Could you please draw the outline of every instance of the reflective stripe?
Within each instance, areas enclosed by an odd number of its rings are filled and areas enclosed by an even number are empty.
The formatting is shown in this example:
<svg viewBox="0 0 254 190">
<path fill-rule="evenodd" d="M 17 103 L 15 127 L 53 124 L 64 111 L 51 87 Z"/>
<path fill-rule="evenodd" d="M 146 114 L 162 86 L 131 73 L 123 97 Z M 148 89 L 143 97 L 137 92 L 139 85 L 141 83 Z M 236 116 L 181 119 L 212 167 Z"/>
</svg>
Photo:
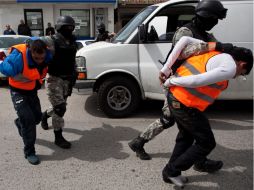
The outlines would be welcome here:
<svg viewBox="0 0 254 190">
<path fill-rule="evenodd" d="M 26 78 L 21 74 L 19 74 L 15 76 L 14 75 L 13 79 L 21 82 L 29 82 L 32 81 Z"/>
<path fill-rule="evenodd" d="M 224 90 L 226 88 L 222 85 L 219 85 L 215 83 L 215 84 L 208 85 L 209 87 L 220 90 Z"/>
<path fill-rule="evenodd" d="M 186 90 L 191 94 L 201 99 L 210 103 L 213 103 L 214 101 L 215 100 L 211 97 L 198 91 L 194 88 L 183 88 Z"/>
<path fill-rule="evenodd" d="M 186 61 L 186 62 L 182 65 L 186 67 L 186 69 L 194 75 L 201 74 L 201 72 L 199 71 L 192 65 Z M 225 89 L 224 88 L 224 86 L 223 85 L 219 85 L 215 83 L 213 84 L 208 85 L 209 87 L 221 90 Z"/>
<path fill-rule="evenodd" d="M 201 72 L 199 71 L 189 63 L 187 61 L 182 65 L 184 66 L 194 75 L 201 74 Z"/>
</svg>

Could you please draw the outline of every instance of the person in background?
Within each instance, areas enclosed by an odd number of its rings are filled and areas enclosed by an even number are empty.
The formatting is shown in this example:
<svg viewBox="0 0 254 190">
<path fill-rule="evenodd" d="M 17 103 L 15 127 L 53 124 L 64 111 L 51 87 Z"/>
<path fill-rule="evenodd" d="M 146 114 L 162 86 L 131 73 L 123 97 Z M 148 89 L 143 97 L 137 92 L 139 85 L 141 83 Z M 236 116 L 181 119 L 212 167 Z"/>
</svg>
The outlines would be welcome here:
<svg viewBox="0 0 254 190">
<path fill-rule="evenodd" d="M 162 174 L 164 182 L 168 183 L 172 183 L 182 188 L 188 180 L 187 178 L 181 175 L 181 172 L 189 169 L 194 164 L 206 158 L 216 146 L 214 135 L 210 126 L 209 121 L 203 113 L 207 107 L 215 101 L 222 91 L 223 91 L 227 88 L 229 79 L 234 79 L 241 75 L 248 75 L 252 69 L 253 65 L 253 55 L 252 51 L 246 48 L 238 47 L 234 46 L 231 50 L 231 55 L 217 51 L 213 51 L 200 55 L 191 57 L 187 59 L 177 69 L 174 75 L 170 77 L 171 68 L 179 53 L 185 46 L 180 45 L 182 40 L 190 37 L 182 37 L 173 50 L 169 57 L 169 61 L 161 70 L 159 74 L 159 78 L 164 87 L 168 89 L 167 97 L 170 110 L 177 124 L 179 130 L 175 142 L 176 143 L 170 159 L 168 163 L 163 169 Z M 195 38 L 189 39 L 190 43 L 199 43 Z M 214 165 L 211 167 L 207 167 L 207 172 L 214 171 Z M 217 43 L 209 43 L 216 49 L 215 44 Z"/>
<path fill-rule="evenodd" d="M 6 25 L 6 31 L 5 29 L 3 34 L 6 35 L 16 35 L 16 34 L 11 28 L 9 24 Z"/>
<path fill-rule="evenodd" d="M 72 90 L 75 84 L 77 76 L 76 67 L 76 63 L 75 59 L 77 50 L 76 38 L 73 33 L 75 26 L 75 22 L 73 18 L 69 16 L 62 16 L 57 19 L 56 25 L 56 29 L 57 33 L 52 36 L 46 36 L 43 40 L 47 43 L 49 48 L 53 53 L 53 59 L 49 65 L 48 70 L 48 74 L 46 78 L 46 86 L 48 98 L 50 102 L 52 107 L 43 112 L 41 126 L 45 131 L 49 128 L 47 120 L 50 117 L 52 117 L 52 126 L 54 130 L 55 140 L 55 144 L 61 148 L 66 149 L 71 148 L 71 143 L 64 138 L 62 134 L 64 125 L 64 118 L 63 118 L 67 108 L 67 98 L 72 95 Z"/>
<path fill-rule="evenodd" d="M 50 36 L 55 34 L 55 29 L 52 27 L 50 22 L 49 21 L 48 26 L 46 29 L 46 36 Z"/>
<path fill-rule="evenodd" d="M 0 65 L 0 72 L 9 77 L 9 82 L 11 97 L 12 101 L 18 117 L 14 122 L 18 130 L 19 134 L 23 140 L 24 146 L 24 155 L 28 162 L 34 165 L 41 163 L 35 151 L 36 131 L 36 125 L 40 123 L 42 114 L 41 109 L 40 101 L 38 97 L 37 92 L 40 88 L 42 84 L 42 81 L 46 75 L 47 71 L 47 67 L 50 60 L 52 56 L 48 49 L 46 45 L 43 41 L 36 38 L 32 38 L 27 44 L 21 44 L 11 47 L 10 54 L 4 60 Z"/>
<path fill-rule="evenodd" d="M 20 22 L 20 24 L 18 26 L 18 33 L 19 35 L 23 35 L 32 36 L 31 34 L 31 30 L 29 26 L 24 22 L 25 21 L 21 19 Z"/>
<path fill-rule="evenodd" d="M 103 23 L 101 23 L 98 27 L 97 29 L 99 33 L 96 39 L 95 38 L 95 42 L 102 41 L 108 41 L 108 43 L 111 39 L 112 38 L 115 36 L 115 33 L 109 33 L 109 31 L 106 31 L 105 24 Z"/>
</svg>

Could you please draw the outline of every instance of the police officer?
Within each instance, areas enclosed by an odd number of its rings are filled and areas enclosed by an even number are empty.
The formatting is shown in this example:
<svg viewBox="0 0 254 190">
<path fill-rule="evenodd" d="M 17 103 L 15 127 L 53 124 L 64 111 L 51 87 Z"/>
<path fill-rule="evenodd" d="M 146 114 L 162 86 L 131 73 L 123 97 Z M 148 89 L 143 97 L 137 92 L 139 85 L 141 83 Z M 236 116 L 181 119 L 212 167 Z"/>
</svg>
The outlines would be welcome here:
<svg viewBox="0 0 254 190">
<path fill-rule="evenodd" d="M 49 64 L 48 73 L 46 80 L 46 85 L 48 97 L 52 107 L 44 112 L 42 118 L 41 125 L 43 129 L 48 130 L 48 124 L 47 120 L 51 115 L 52 119 L 52 126 L 54 130 L 55 138 L 55 144 L 60 147 L 64 149 L 68 149 L 71 147 L 71 143 L 64 138 L 62 134 L 62 130 L 64 126 L 64 120 L 63 118 L 66 111 L 67 99 L 68 96 L 71 96 L 73 86 L 75 85 L 76 77 L 77 77 L 75 59 L 77 48 L 75 41 L 76 39 L 73 33 L 75 26 L 75 22 L 73 18 L 69 16 L 62 16 L 57 19 L 56 28 L 57 33 L 55 35 L 51 36 L 44 37 L 44 39 L 53 53 L 53 61 Z"/>
<path fill-rule="evenodd" d="M 95 38 L 95 42 L 102 41 L 110 41 L 110 39 L 116 34 L 112 33 L 109 33 L 109 31 L 106 31 L 105 24 L 103 23 L 101 23 L 98 27 L 97 29 L 99 33 L 96 39 Z"/>
<path fill-rule="evenodd" d="M 0 72 L 9 77 L 9 81 L 11 97 L 12 101 L 18 117 L 14 122 L 23 141 L 24 145 L 24 154 L 29 163 L 36 165 L 40 162 L 39 158 L 36 154 L 35 150 L 36 132 L 36 125 L 40 123 L 42 114 L 41 109 L 40 101 L 38 97 L 37 92 L 40 88 L 42 84 L 42 79 L 46 76 L 48 63 L 51 59 L 52 56 L 45 43 L 41 40 L 33 37 L 27 44 L 21 44 L 11 47 L 11 53 L 6 58 L 0 65 Z"/>
<path fill-rule="evenodd" d="M 202 40 L 206 42 L 216 41 L 213 35 L 209 34 L 207 31 L 211 30 L 218 22 L 219 19 L 224 19 L 226 16 L 227 9 L 224 8 L 220 1 L 216 0 L 204 0 L 199 2 L 195 9 L 196 14 L 192 21 L 177 30 L 173 38 L 173 47 L 182 36 L 188 36 L 196 38 Z M 152 123 L 136 138 L 129 142 L 129 146 L 136 154 L 141 160 L 149 160 L 151 159 L 150 155 L 145 152 L 144 148 L 144 144 L 148 142 L 163 131 L 163 130 L 173 126 L 175 122 L 173 117 L 170 112 L 168 106 L 166 98 L 162 109 L 163 113 L 163 116 Z M 212 172 L 220 169 L 224 164 L 220 161 L 215 161 L 206 159 L 199 162 L 200 163 L 196 163 L 194 169 L 205 172 Z M 233 47 L 232 44 L 225 44 L 217 43 L 217 50 L 229 53 Z M 173 65 L 173 71 L 182 63 L 180 62 Z M 207 48 L 206 46 L 202 47 L 201 46 L 201 50 Z"/>
</svg>

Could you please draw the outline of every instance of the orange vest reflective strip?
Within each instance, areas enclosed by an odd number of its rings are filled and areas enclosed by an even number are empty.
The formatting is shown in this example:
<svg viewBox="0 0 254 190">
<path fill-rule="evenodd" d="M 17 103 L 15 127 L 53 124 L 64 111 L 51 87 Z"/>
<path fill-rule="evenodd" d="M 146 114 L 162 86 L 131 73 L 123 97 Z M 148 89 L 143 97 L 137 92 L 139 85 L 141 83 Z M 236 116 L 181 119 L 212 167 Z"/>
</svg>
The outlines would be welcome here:
<svg viewBox="0 0 254 190">
<path fill-rule="evenodd" d="M 174 86 L 170 87 L 170 90 L 176 99 L 177 99 L 183 104 L 188 107 L 200 109 L 198 110 L 203 111 L 211 104 L 212 104 L 222 91 L 226 89 L 228 85 L 228 81 L 222 81 L 214 84 L 196 88 L 189 88 L 177 86 Z M 178 77 L 200 74 L 206 72 L 206 66 L 209 59 L 214 56 L 218 54 L 220 54 L 220 52 L 213 51 L 202 55 L 194 56 L 190 58 L 187 59 L 177 70 L 175 75 Z"/>
<path fill-rule="evenodd" d="M 34 68 L 30 69 L 28 63 L 27 57 L 26 56 L 26 52 L 27 48 L 26 44 L 20 44 L 12 47 L 11 50 L 16 49 L 22 54 L 23 62 L 23 72 L 13 77 L 9 77 L 9 83 L 12 87 L 24 90 L 32 90 L 35 88 L 36 84 L 36 80 L 38 80 L 42 85 L 42 79 L 45 78 L 47 72 L 47 68 L 44 68 L 44 69 L 41 75 L 36 68 Z"/>
</svg>

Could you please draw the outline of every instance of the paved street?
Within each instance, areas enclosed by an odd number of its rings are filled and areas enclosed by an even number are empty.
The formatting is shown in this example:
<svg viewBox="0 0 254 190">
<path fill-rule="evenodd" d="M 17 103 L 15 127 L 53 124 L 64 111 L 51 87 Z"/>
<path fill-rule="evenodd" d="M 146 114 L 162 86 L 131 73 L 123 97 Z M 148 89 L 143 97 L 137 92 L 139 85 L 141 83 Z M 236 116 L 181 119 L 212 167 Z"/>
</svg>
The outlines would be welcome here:
<svg viewBox="0 0 254 190">
<path fill-rule="evenodd" d="M 41 160 L 41 164 L 36 166 L 30 165 L 24 158 L 22 149 L 23 144 L 14 125 L 13 121 L 16 117 L 10 97 L 9 90 L 5 87 L 0 87 L 0 125 L 1 129 L 0 138 L 0 190 L 169 190 L 178 189 L 170 184 L 166 184 L 162 181 L 161 172 L 170 157 L 177 131 L 175 126 L 165 131 L 144 147 L 150 153 L 153 159 L 149 161 L 142 161 L 136 158 L 135 154 L 130 150 L 127 144 L 131 139 L 135 137 L 160 115 L 161 102 L 150 101 L 143 104 L 138 113 L 131 117 L 122 119 L 112 119 L 106 118 L 96 105 L 96 96 L 87 95 L 85 91 L 75 91 L 68 101 L 68 110 L 65 116 L 65 124 L 64 135 L 72 144 L 72 150 L 63 150 L 54 145 L 53 129 L 45 131 L 38 125 L 36 150 Z M 184 189 L 189 190 L 253 190 L 253 117 L 252 102 L 248 101 L 234 102 L 218 102 L 206 112 L 211 122 L 217 142 L 216 148 L 209 157 L 213 159 L 220 159 L 224 161 L 224 167 L 220 172 L 213 174 L 200 173 L 191 169 L 182 173 L 189 178 L 189 182 Z M 50 106 L 43 88 L 39 93 L 43 110 Z"/>
</svg>

